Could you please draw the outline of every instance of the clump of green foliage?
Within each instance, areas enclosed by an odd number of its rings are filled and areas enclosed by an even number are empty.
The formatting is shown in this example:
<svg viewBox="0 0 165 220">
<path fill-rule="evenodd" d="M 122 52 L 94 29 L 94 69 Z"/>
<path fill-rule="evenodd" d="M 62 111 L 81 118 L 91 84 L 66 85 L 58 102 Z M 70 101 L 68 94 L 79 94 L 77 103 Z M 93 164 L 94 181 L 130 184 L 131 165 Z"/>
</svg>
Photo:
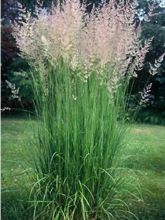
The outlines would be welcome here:
<svg viewBox="0 0 165 220">
<path fill-rule="evenodd" d="M 36 98 L 36 107 L 39 119 L 39 125 L 35 151 L 35 168 L 37 175 L 37 179 L 31 194 L 34 196 L 35 211 L 34 215 L 41 219 L 50 217 L 50 219 L 111 219 L 118 215 L 123 217 L 129 210 L 125 202 L 119 199 L 121 191 L 124 191 L 125 183 L 125 178 L 123 172 L 117 170 L 119 153 L 123 143 L 123 137 L 127 128 L 123 124 L 123 120 L 119 123 L 117 119 L 121 110 L 121 91 L 117 91 L 113 104 L 110 100 L 109 95 L 105 86 L 100 84 L 95 74 L 91 74 L 87 81 L 83 81 L 77 76 L 73 75 L 69 66 L 60 59 L 56 65 L 48 64 L 49 74 L 46 90 L 42 83 L 39 79 L 35 80 Z M 36 71 L 33 75 L 38 76 Z"/>
<path fill-rule="evenodd" d="M 126 129 L 125 120 L 125 105 L 124 100 L 130 78 L 136 76 L 135 70 L 142 68 L 146 53 L 148 52 L 151 39 L 142 46 L 139 40 L 139 34 L 133 22 L 134 18 L 135 6 L 131 3 L 121 3 L 116 7 L 112 1 L 109 5 L 105 3 L 98 9 L 93 9 L 90 16 L 86 13 L 84 5 L 76 1 L 67 1 L 53 9 L 51 15 L 42 10 L 36 20 L 30 18 L 23 26 L 16 35 L 18 44 L 22 53 L 28 60 L 31 67 L 31 72 L 36 111 L 39 123 L 32 160 L 36 176 L 35 183 L 31 190 L 31 197 L 34 219 L 58 219 L 71 220 L 81 219 L 85 220 L 92 219 L 121 219 L 133 214 L 129 209 L 128 205 L 123 199 L 123 192 L 132 195 L 126 188 L 130 183 L 126 170 L 120 168 L 120 151 L 123 146 Z"/>
</svg>

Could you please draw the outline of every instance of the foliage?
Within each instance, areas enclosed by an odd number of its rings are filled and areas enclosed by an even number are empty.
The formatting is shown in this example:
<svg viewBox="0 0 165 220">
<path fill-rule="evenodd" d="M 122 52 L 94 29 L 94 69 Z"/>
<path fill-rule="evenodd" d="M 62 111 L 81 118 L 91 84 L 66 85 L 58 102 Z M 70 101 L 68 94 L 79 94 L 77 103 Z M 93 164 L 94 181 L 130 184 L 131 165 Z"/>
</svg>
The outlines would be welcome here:
<svg viewBox="0 0 165 220">
<path fill-rule="evenodd" d="M 22 106 L 16 100 L 11 102 L 9 99 L 10 93 L 6 85 L 5 80 L 13 82 L 19 82 L 18 87 L 22 84 L 22 79 L 19 77 L 18 81 L 13 73 L 14 72 L 20 72 L 28 69 L 27 63 L 19 57 L 19 51 L 15 44 L 15 40 L 12 36 L 13 29 L 12 31 L 11 23 L 15 22 L 16 23 L 21 24 L 26 14 L 29 13 L 34 16 L 36 16 L 35 11 L 36 7 L 41 8 L 51 8 L 52 2 L 56 2 L 51 0 L 43 1 L 30 0 L 28 1 L 21 0 L 19 1 L 8 0 L 6 1 L 2 1 L 2 108 L 7 106 L 16 108 L 20 108 Z M 159 1 L 154 1 L 154 16 L 150 17 L 150 22 L 142 21 L 142 38 L 145 40 L 150 38 L 156 36 L 153 40 L 151 49 L 147 55 L 145 62 L 144 68 L 138 73 L 138 77 L 133 88 L 136 93 L 142 89 L 148 79 L 149 67 L 149 63 L 154 63 L 154 60 L 158 58 L 164 51 L 164 12 L 164 8 L 160 6 Z M 149 80 L 153 82 L 153 93 L 155 97 L 155 107 L 157 106 L 157 102 L 161 99 L 161 96 L 165 96 L 164 89 L 164 77 L 164 61 L 159 69 L 158 77 L 153 77 Z M 136 9 L 136 13 L 135 20 L 138 25 L 139 21 L 139 15 L 141 15 L 141 19 L 146 18 L 149 11 L 149 4 L 152 8 L 153 1 L 138 0 L 138 4 Z M 30 87 L 28 87 L 29 83 L 29 80 L 27 80 L 25 91 L 23 91 L 23 86 L 21 87 L 20 94 L 24 98 L 23 105 L 26 108 L 32 107 L 32 103 L 30 98 L 29 93 L 31 94 Z M 91 12 L 93 3 L 98 8 L 100 1 L 91 0 L 86 2 L 87 11 Z M 23 79 L 23 83 L 25 86 L 25 82 Z M 30 92 L 27 92 L 27 88 L 28 88 Z"/>
<path fill-rule="evenodd" d="M 104 85 L 100 85 L 94 72 L 88 79 L 86 83 L 77 76 L 73 76 L 69 67 L 62 60 L 53 65 L 48 64 L 49 71 L 49 75 L 47 83 L 47 92 L 45 95 L 43 84 L 37 84 L 36 90 L 37 94 L 36 99 L 38 115 L 40 119 L 36 143 L 35 162 L 35 168 L 37 176 L 31 195 L 34 201 L 35 209 L 34 215 L 39 219 L 43 218 L 84 219 L 96 218 L 97 219 L 110 218 L 117 215 L 123 216 L 128 214 L 127 206 L 123 207 L 121 214 L 118 206 L 121 207 L 125 202 L 119 201 L 120 194 L 125 188 L 125 174 L 120 171 L 120 176 L 115 168 L 119 151 L 122 146 L 122 138 L 126 128 L 118 124 L 117 119 L 120 109 L 118 105 L 116 107 L 110 102 L 107 89 Z M 120 102 L 118 94 L 115 98 L 116 102 Z M 34 72 L 33 77 L 38 73 Z"/>
<path fill-rule="evenodd" d="M 139 0 L 139 4 L 138 8 L 141 13 L 143 18 L 142 23 L 142 39 L 144 40 L 153 37 L 150 50 L 148 54 L 146 55 L 145 64 L 143 69 L 138 75 L 138 77 L 135 83 L 134 89 L 134 93 L 140 91 L 148 81 L 152 83 L 152 89 L 151 93 L 154 98 L 153 108 L 157 108 L 157 112 L 162 111 L 162 106 L 160 109 L 161 103 L 161 99 L 165 97 L 165 85 L 164 81 L 165 77 L 164 72 L 165 74 L 165 64 L 164 59 L 162 63 L 162 64 L 158 70 L 158 71 L 157 75 L 153 76 L 149 76 L 150 63 L 151 64 L 155 63 L 155 59 L 156 59 L 164 53 L 165 49 L 165 8 L 160 6 L 162 5 L 158 1 L 154 1 L 155 6 L 156 7 L 152 9 L 153 11 L 153 16 L 150 17 L 150 21 L 146 23 L 144 20 L 148 17 L 146 15 L 151 5 L 152 1 Z M 159 100 L 160 104 L 158 105 Z"/>
<path fill-rule="evenodd" d="M 19 100 L 10 100 L 11 92 L 10 94 L 10 89 L 7 87 L 6 80 L 11 81 L 15 81 L 13 72 L 17 71 L 21 71 L 27 69 L 28 67 L 27 62 L 20 57 L 19 54 L 19 50 L 17 46 L 14 38 L 12 34 L 13 30 L 11 24 L 14 23 L 20 23 L 23 19 L 22 15 L 18 1 L 9 0 L 7 1 L 2 1 L 2 80 L 1 84 L 2 92 L 2 107 L 6 107 L 19 108 L 21 107 L 19 102 L 17 101 Z M 15 85 L 18 86 L 20 85 Z"/>
<path fill-rule="evenodd" d="M 120 195 L 130 183 L 128 177 L 128 172 L 120 168 L 120 151 L 124 144 L 123 141 L 126 130 L 125 121 L 125 107 L 124 100 L 129 80 L 136 75 L 136 71 L 143 67 L 145 56 L 149 49 L 151 39 L 141 45 L 140 36 L 140 27 L 135 26 L 134 17 L 136 7 L 135 3 L 121 3 L 116 6 L 112 1 L 108 5 L 105 1 L 99 8 L 93 8 L 90 15 L 86 11 L 85 5 L 75 1 L 68 1 L 60 5 L 59 3 L 50 13 L 45 10 L 40 10 L 36 20 L 28 16 L 22 27 L 16 26 L 14 34 L 22 55 L 26 58 L 31 66 L 31 72 L 36 111 L 39 123 L 33 156 L 34 166 L 36 177 L 34 185 L 31 191 L 31 198 L 33 202 L 34 218 L 40 219 L 120 219 L 131 215 L 136 218 Z M 135 191 L 132 185 L 131 189 L 130 195 L 134 195 Z"/>
<path fill-rule="evenodd" d="M 19 0 L 21 1 L 9 0 L 3 1 L 2 2 L 2 30 L 2 46 L 1 50 L 2 54 L 2 79 L 1 84 L 2 108 L 10 107 L 14 111 L 24 108 L 27 110 L 33 107 L 32 102 L 32 93 L 30 85 L 29 87 L 29 82 L 30 78 L 29 77 L 25 80 L 24 76 L 19 75 L 18 78 L 14 72 L 28 71 L 29 67 L 26 61 L 20 57 L 19 53 L 20 53 L 19 49 L 16 44 L 16 42 L 12 34 L 13 32 L 12 24 L 16 23 L 20 26 L 24 20 L 24 17 L 27 12 L 30 12 L 34 16 L 35 16 L 34 12 L 36 7 L 45 7 L 49 1 L 43 1 L 39 2 L 35 0 L 29 1 Z M 6 80 L 10 81 L 10 82 L 15 84 L 16 86 L 20 88 L 20 95 L 22 99 L 22 103 L 18 102 L 18 100 L 10 100 L 11 94 L 9 88 L 7 87 Z"/>
</svg>

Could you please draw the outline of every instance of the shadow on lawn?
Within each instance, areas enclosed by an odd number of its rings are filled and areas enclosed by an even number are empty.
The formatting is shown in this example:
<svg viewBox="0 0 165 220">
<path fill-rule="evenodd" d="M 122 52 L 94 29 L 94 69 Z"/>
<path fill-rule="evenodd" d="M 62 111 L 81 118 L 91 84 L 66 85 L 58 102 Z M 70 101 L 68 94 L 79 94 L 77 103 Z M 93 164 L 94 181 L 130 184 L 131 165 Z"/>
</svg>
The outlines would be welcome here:
<svg viewBox="0 0 165 220">
<path fill-rule="evenodd" d="M 2 202 L 1 206 L 2 220 L 32 220 L 32 211 L 30 207 L 28 201 L 28 196 L 26 192 L 26 194 L 21 192 L 22 191 L 5 191 L 7 192 L 2 192 Z"/>
</svg>

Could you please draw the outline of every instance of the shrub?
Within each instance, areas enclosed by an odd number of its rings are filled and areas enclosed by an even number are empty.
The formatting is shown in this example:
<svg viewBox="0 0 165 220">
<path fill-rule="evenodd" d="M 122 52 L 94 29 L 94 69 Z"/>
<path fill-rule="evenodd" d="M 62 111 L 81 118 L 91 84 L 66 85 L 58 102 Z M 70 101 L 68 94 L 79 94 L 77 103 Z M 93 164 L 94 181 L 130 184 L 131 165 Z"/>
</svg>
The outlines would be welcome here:
<svg viewBox="0 0 165 220">
<path fill-rule="evenodd" d="M 149 49 L 151 39 L 142 46 L 139 40 L 140 32 L 140 27 L 136 28 L 134 22 L 135 4 L 119 2 L 116 6 L 115 2 L 104 3 L 97 9 L 93 8 L 91 14 L 86 14 L 85 6 L 77 1 L 68 1 L 53 8 L 50 14 L 42 10 L 38 15 L 38 19 L 28 18 L 26 23 L 20 29 L 16 28 L 16 39 L 23 56 L 27 58 L 31 67 L 36 108 L 39 124 L 33 160 L 37 178 L 31 192 L 34 210 L 34 219 L 122 219 L 131 213 L 127 204 L 122 198 L 125 193 L 129 194 L 129 190 L 125 191 L 125 186 L 128 181 L 127 172 L 120 169 L 120 151 L 124 144 L 123 140 L 126 132 L 125 119 L 125 107 L 124 100 L 130 78 L 135 75 L 135 70 L 142 68 L 145 56 Z"/>
</svg>

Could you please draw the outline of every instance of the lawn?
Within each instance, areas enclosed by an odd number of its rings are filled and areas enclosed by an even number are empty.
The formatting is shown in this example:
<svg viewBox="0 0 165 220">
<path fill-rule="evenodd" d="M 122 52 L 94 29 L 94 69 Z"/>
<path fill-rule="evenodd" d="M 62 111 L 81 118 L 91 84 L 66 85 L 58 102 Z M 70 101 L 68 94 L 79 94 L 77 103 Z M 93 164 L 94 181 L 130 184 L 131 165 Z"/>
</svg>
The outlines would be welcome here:
<svg viewBox="0 0 165 220">
<path fill-rule="evenodd" d="M 131 129 L 127 138 L 127 145 L 123 157 L 125 157 L 125 167 L 129 168 L 134 170 L 139 179 L 142 190 L 142 194 L 144 201 L 142 202 L 135 201 L 132 205 L 135 214 L 138 215 L 140 220 L 161 220 L 165 219 L 165 162 L 164 158 L 165 152 L 165 127 L 161 126 L 141 124 L 134 124 Z M 24 198 L 27 198 L 28 190 L 30 183 L 27 173 L 31 172 L 30 161 L 30 153 L 33 146 L 32 141 L 34 137 L 34 128 L 36 124 L 36 120 L 30 120 L 23 118 L 15 118 L 2 118 L 2 175 L 2 220 L 31 220 L 30 211 L 28 212 L 26 207 L 28 206 Z"/>
</svg>

